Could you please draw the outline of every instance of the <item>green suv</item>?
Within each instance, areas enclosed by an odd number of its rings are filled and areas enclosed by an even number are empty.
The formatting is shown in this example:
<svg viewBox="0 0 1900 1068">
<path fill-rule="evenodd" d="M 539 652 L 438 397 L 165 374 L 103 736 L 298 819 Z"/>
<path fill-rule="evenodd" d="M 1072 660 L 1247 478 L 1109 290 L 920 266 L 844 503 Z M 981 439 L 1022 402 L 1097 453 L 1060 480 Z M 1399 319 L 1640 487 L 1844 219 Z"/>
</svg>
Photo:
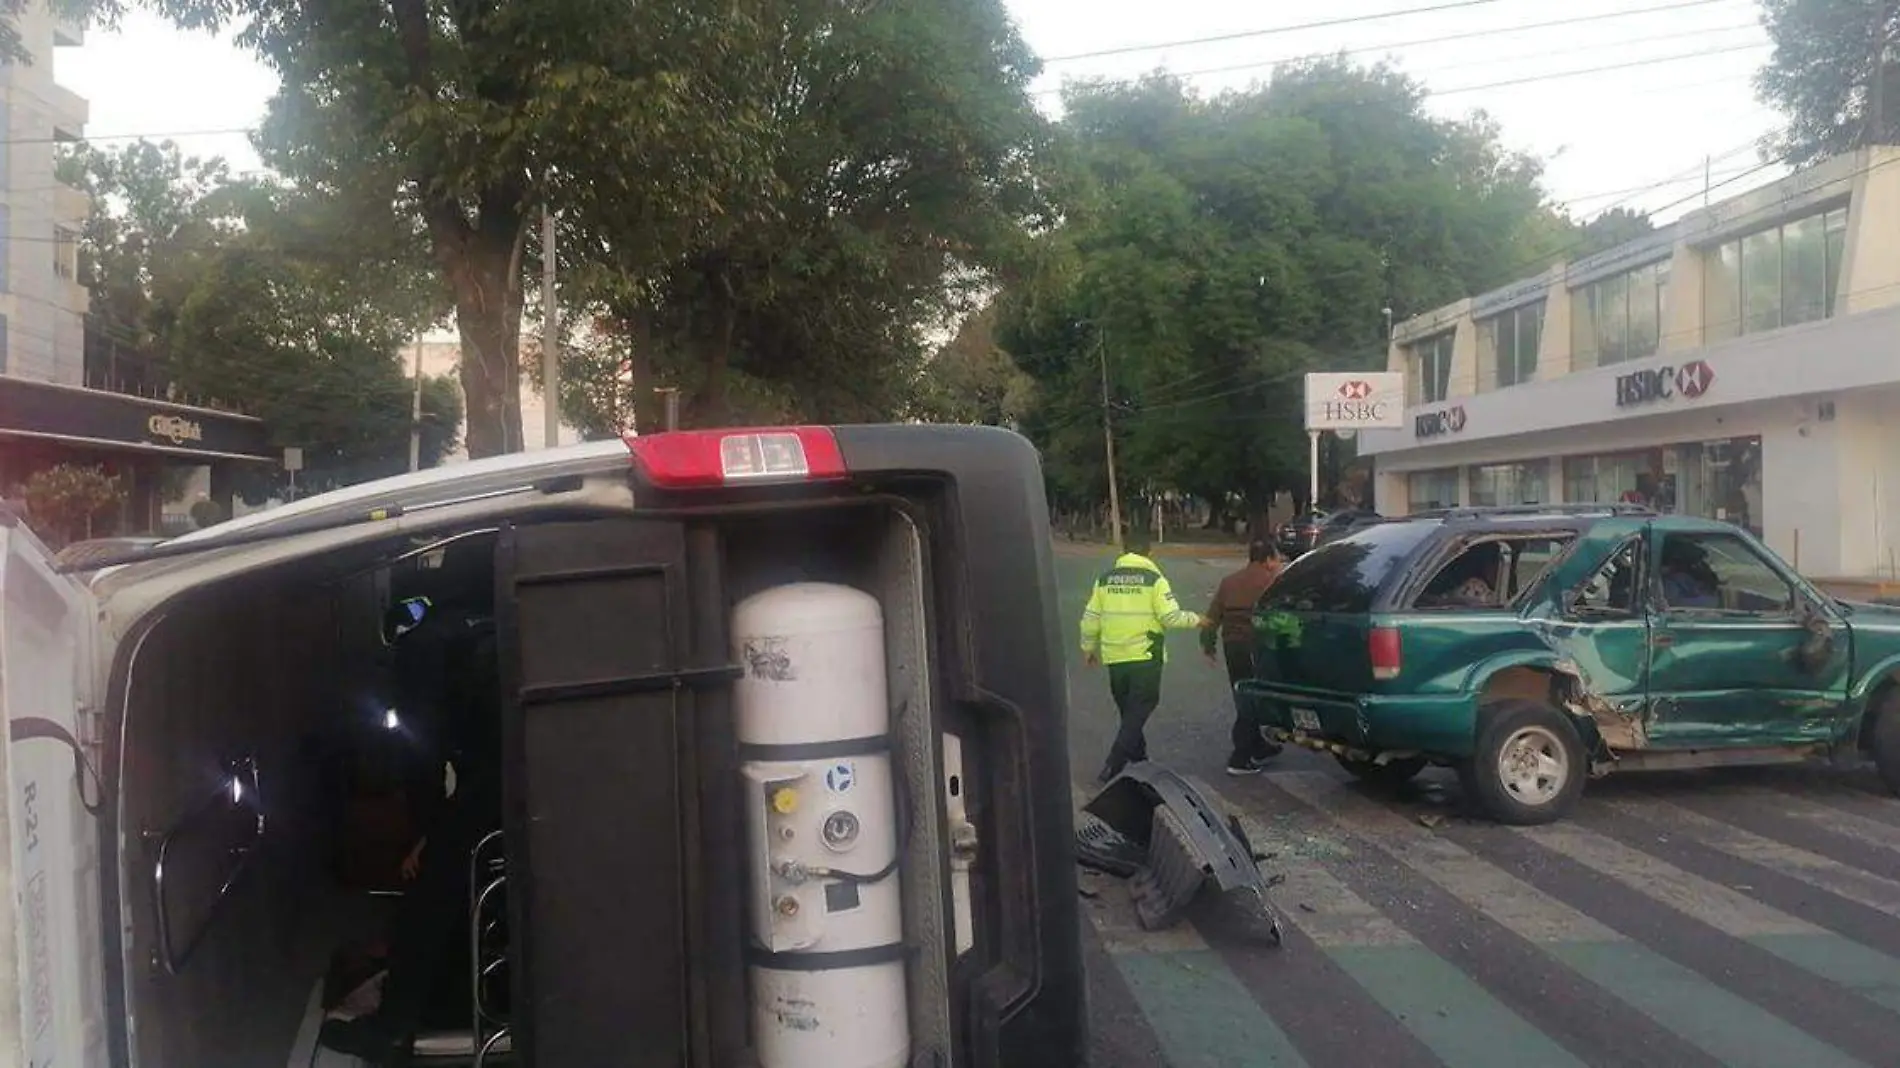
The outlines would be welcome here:
<svg viewBox="0 0 1900 1068">
<path fill-rule="evenodd" d="M 1256 606 L 1256 678 L 1238 684 L 1237 694 L 1279 740 L 1329 752 L 1361 778 L 1397 784 L 1433 763 L 1455 766 L 1469 796 L 1502 823 L 1535 824 L 1559 820 L 1577 804 L 1585 779 L 1614 771 L 1796 762 L 1815 756 L 1871 755 L 1888 787 L 1900 794 L 1900 608 L 1842 602 L 1815 589 L 1748 533 L 1726 523 L 1656 514 L 1633 507 L 1592 505 L 1450 510 L 1373 523 L 1292 564 Z"/>
</svg>

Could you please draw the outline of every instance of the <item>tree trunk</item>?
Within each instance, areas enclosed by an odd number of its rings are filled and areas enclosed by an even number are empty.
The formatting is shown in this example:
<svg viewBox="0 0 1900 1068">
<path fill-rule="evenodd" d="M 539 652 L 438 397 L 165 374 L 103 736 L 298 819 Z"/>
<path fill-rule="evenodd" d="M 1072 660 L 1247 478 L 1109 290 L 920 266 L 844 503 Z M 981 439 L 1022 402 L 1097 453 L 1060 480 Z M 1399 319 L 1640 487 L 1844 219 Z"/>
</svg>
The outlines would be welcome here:
<svg viewBox="0 0 1900 1068">
<path fill-rule="evenodd" d="M 731 347 L 736 328 L 738 312 L 735 305 L 723 301 L 717 313 L 717 333 L 706 348 L 701 390 L 695 406 L 695 425 L 701 427 L 720 427 L 732 424 L 727 378 Z"/>
<path fill-rule="evenodd" d="M 505 206 L 485 207 L 472 227 L 456 207 L 440 206 L 430 215 L 434 251 L 445 272 L 454 299 L 461 352 L 460 379 L 464 395 L 467 426 L 466 448 L 474 460 L 523 450 L 524 445 L 520 405 L 521 372 L 519 347 L 522 306 L 521 263 L 526 231 L 525 218 L 518 199 L 497 197 Z"/>
<path fill-rule="evenodd" d="M 623 317 L 630 346 L 632 424 L 636 433 L 649 434 L 664 429 L 662 398 L 655 391 L 652 327 L 652 314 L 648 309 L 635 307 L 626 310 Z"/>
</svg>

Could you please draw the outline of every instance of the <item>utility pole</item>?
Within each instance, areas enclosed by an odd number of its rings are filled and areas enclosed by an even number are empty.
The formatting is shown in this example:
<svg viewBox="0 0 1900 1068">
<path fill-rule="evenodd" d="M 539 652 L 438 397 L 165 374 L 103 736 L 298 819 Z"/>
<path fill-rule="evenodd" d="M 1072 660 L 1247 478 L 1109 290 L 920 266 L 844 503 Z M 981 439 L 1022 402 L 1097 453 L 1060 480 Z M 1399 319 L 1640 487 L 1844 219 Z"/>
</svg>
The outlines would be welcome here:
<svg viewBox="0 0 1900 1068">
<path fill-rule="evenodd" d="M 422 407 L 423 364 L 424 344 L 420 332 L 415 343 L 414 377 L 411 418 L 412 422 L 409 445 L 409 471 L 414 472 L 420 469 L 420 438 Z"/>
<path fill-rule="evenodd" d="M 544 211 L 541 247 L 543 261 L 542 284 L 543 322 L 542 348 L 544 395 L 544 445 L 554 449 L 559 443 L 559 331 L 556 298 L 556 244 L 555 217 L 550 205 L 544 205 Z"/>
<path fill-rule="evenodd" d="M 1106 360 L 1105 332 L 1098 326 L 1097 331 L 1098 353 L 1101 376 L 1103 425 L 1109 496 L 1111 529 L 1114 544 L 1118 546 L 1123 542 L 1121 512 L 1120 507 L 1112 425 L 1108 372 Z"/>
<path fill-rule="evenodd" d="M 679 427 L 680 401 L 680 392 L 678 387 L 661 387 L 654 391 L 662 394 L 664 403 L 664 427 L 667 432 L 677 431 Z"/>
</svg>

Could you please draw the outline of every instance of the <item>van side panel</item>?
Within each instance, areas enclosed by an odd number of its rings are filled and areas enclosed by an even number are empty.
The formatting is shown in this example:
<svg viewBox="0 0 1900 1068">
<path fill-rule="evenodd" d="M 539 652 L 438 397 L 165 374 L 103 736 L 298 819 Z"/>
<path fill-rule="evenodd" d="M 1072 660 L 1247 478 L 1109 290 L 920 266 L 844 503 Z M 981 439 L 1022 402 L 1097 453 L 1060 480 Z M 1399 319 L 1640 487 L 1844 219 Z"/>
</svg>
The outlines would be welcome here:
<svg viewBox="0 0 1900 1068">
<path fill-rule="evenodd" d="M 908 473 L 950 483 L 942 518 L 931 530 L 938 612 L 957 656 L 942 663 L 953 701 L 979 732 L 964 741 L 972 804 L 988 801 L 975 815 L 983 845 L 978 868 L 994 874 L 987 895 L 1000 927 L 983 973 L 973 976 L 971 1065 L 1083 1064 L 1087 1057 L 1080 933 L 1073 854 L 1073 818 L 1067 726 L 1066 672 L 1056 615 L 1055 574 L 1043 476 L 1037 452 L 1025 438 L 998 428 L 842 425 L 834 432 L 849 471 L 880 482 Z"/>
<path fill-rule="evenodd" d="M 79 721 L 91 680 L 94 616 L 89 595 L 73 581 L 52 572 L 48 555 L 23 527 L 0 524 L 0 703 L 9 731 L 0 798 L 6 847 L 0 854 L 8 893 L 0 897 L 0 1035 L 0 1065 L 97 1067 L 105 1064 L 97 824 L 79 793 L 96 802 L 99 782 L 79 769 Z"/>
</svg>

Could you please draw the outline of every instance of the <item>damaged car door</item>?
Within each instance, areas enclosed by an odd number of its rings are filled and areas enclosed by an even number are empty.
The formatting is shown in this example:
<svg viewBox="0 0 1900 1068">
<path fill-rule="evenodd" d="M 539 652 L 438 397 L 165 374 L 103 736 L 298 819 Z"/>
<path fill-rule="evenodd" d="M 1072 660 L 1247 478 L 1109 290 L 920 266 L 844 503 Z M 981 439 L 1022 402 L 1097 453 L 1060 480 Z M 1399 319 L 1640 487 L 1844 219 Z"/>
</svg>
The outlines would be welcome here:
<svg viewBox="0 0 1900 1068">
<path fill-rule="evenodd" d="M 1845 712 L 1851 647 L 1845 622 L 1820 598 L 1737 531 L 1671 528 L 1659 522 L 1650 549 L 1648 585 L 1652 608 L 1650 684 L 1657 744 L 1670 748 L 1767 746 L 1829 741 Z"/>
<path fill-rule="evenodd" d="M 1593 530 L 1555 579 L 1562 591 L 1559 620 L 1547 629 L 1547 638 L 1563 664 L 1575 673 L 1577 696 L 1596 723 L 1599 736 L 1612 750 L 1631 751 L 1648 746 L 1651 627 L 1643 585 L 1647 525 L 1613 521 Z"/>
</svg>

